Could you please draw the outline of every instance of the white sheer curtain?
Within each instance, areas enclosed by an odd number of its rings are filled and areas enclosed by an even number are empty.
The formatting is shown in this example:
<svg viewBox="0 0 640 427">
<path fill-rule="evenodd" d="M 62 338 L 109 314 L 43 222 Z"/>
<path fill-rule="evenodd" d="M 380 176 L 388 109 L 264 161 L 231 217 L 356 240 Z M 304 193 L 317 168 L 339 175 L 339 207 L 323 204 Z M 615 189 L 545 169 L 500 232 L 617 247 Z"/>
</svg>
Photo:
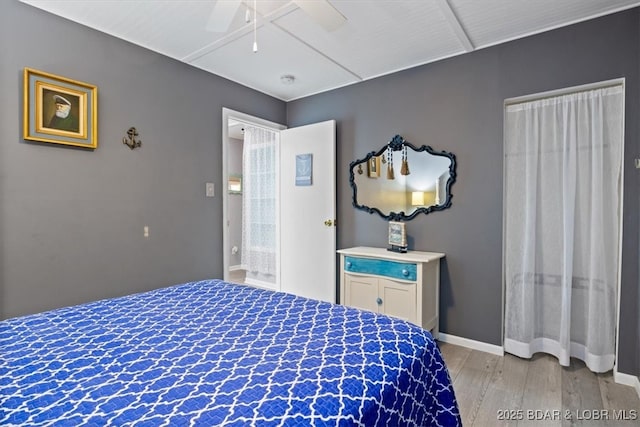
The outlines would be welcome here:
<svg viewBox="0 0 640 427">
<path fill-rule="evenodd" d="M 505 328 L 505 351 L 527 359 L 538 351 L 555 355 L 563 366 L 569 366 L 571 356 L 582 359 L 593 372 L 604 372 L 613 368 L 615 356 L 616 302 L 619 261 L 621 174 L 623 143 L 623 89 L 620 85 L 505 106 L 505 163 L 504 258 L 506 287 Z"/>
<path fill-rule="evenodd" d="M 268 129 L 245 125 L 243 152 L 243 178 L 242 241 L 241 264 L 247 272 L 247 277 L 266 282 L 275 283 L 277 270 L 276 261 L 276 231 L 277 181 L 277 143 L 278 133 Z"/>
</svg>

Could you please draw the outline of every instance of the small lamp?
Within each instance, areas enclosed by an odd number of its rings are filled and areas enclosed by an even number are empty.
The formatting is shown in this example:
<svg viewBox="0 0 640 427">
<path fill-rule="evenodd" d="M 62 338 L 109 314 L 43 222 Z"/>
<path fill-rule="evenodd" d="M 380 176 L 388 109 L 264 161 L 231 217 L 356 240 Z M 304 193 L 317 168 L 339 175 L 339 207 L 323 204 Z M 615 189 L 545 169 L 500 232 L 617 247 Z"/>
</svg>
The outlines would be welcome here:
<svg viewBox="0 0 640 427">
<path fill-rule="evenodd" d="M 415 191 L 413 192 L 412 193 L 411 204 L 414 206 L 424 206 L 424 192 L 420 191 Z"/>
</svg>

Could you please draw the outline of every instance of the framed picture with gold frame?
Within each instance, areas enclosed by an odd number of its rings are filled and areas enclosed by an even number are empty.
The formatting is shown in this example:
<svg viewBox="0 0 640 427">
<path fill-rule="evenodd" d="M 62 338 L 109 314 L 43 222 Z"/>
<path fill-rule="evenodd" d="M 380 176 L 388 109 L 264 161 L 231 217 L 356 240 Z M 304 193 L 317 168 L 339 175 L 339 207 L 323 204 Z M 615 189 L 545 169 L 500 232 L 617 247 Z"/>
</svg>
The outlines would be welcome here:
<svg viewBox="0 0 640 427">
<path fill-rule="evenodd" d="M 380 157 L 376 156 L 372 156 L 368 161 L 367 165 L 368 173 L 368 177 L 371 178 L 377 178 L 380 176 L 380 172 L 381 162 Z"/>
<path fill-rule="evenodd" d="M 28 140 L 74 146 L 94 149 L 98 146 L 97 133 L 97 86 L 29 68 L 24 68 L 24 96 L 23 119 L 24 139 Z"/>
</svg>

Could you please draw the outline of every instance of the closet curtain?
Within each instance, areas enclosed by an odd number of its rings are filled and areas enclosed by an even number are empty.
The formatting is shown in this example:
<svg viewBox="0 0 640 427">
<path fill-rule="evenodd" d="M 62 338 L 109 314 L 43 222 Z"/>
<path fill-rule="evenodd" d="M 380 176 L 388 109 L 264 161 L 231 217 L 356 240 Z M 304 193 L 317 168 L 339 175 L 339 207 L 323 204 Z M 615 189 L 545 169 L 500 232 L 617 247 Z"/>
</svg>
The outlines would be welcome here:
<svg viewBox="0 0 640 427">
<path fill-rule="evenodd" d="M 536 352 L 550 353 L 558 358 L 561 365 L 568 366 L 572 357 L 581 358 L 593 372 L 604 372 L 613 368 L 615 356 L 616 318 L 620 240 L 621 176 L 623 145 L 623 87 L 620 85 L 505 106 L 505 195 L 504 204 L 505 328 L 504 351 L 529 359 Z"/>
<path fill-rule="evenodd" d="M 243 268 L 254 275 L 258 275 L 262 280 L 275 280 L 276 270 L 276 220 L 277 184 L 276 180 L 277 150 L 277 132 L 262 128 L 246 125 L 244 129 L 243 162 L 243 182 L 242 237 L 241 263 Z"/>
</svg>

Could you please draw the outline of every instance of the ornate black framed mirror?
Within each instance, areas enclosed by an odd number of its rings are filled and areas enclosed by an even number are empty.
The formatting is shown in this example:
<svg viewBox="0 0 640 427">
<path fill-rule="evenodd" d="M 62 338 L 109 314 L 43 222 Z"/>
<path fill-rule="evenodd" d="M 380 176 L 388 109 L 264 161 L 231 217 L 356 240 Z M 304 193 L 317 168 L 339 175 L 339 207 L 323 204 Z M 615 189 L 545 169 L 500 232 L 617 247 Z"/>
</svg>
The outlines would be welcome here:
<svg viewBox="0 0 640 427">
<path fill-rule="evenodd" d="M 439 211 L 451 207 L 451 187 L 456 178 L 456 160 L 454 154 L 444 151 L 438 152 L 426 145 L 416 147 L 397 134 L 392 140 L 378 151 L 371 151 L 365 158 L 353 161 L 350 165 L 350 182 L 353 198 L 353 206 L 358 209 L 378 214 L 386 220 L 399 221 L 411 220 L 420 213 L 428 214 L 434 211 Z"/>
</svg>

